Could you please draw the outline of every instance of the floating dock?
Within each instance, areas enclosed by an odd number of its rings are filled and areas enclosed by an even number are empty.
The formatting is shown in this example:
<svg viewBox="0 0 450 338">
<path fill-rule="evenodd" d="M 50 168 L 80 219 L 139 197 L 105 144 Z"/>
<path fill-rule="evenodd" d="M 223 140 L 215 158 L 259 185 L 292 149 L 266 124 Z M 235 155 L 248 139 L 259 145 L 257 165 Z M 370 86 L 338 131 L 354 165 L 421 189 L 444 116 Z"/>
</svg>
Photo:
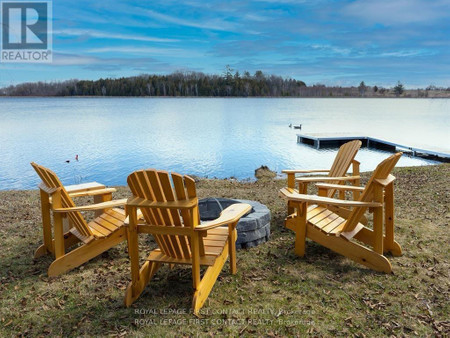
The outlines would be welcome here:
<svg viewBox="0 0 450 338">
<path fill-rule="evenodd" d="M 342 134 L 304 133 L 302 134 L 297 134 L 297 143 L 301 143 L 313 146 L 317 149 L 324 147 L 328 147 L 339 146 L 351 140 L 358 140 L 362 141 L 362 146 L 391 151 L 399 150 L 410 153 L 412 156 L 427 157 L 445 162 L 450 162 L 450 152 L 439 149 L 429 149 L 429 150 L 408 146 L 393 142 L 383 140 L 383 139 L 367 136 L 362 136 L 347 134 Z"/>
</svg>

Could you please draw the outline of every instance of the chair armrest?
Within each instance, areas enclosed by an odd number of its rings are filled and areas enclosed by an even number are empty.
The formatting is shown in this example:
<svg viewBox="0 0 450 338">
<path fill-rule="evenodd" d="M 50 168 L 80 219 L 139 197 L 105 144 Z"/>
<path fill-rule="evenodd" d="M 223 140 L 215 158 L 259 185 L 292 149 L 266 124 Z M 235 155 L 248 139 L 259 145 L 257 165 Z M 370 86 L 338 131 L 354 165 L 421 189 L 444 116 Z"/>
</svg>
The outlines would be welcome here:
<svg viewBox="0 0 450 338">
<path fill-rule="evenodd" d="M 328 177 L 315 176 L 311 177 L 302 177 L 296 178 L 296 182 L 306 183 L 307 182 L 319 182 L 346 181 L 354 181 L 360 179 L 360 176 L 354 176 L 334 177 Z"/>
<path fill-rule="evenodd" d="M 81 184 L 71 185 L 65 186 L 65 190 L 69 193 L 84 192 L 82 191 L 96 190 L 106 188 L 106 186 L 100 183 L 96 182 L 91 182 L 87 183 L 83 183 Z"/>
<path fill-rule="evenodd" d="M 90 190 L 86 191 L 76 192 L 69 193 L 69 196 L 73 198 L 74 197 L 93 196 L 108 194 L 118 191 L 114 188 L 102 188 L 104 189 Z"/>
<path fill-rule="evenodd" d="M 313 169 L 311 170 L 282 170 L 282 173 L 288 174 L 305 173 L 317 173 L 321 172 L 326 173 L 330 171 L 331 170 L 325 169 Z"/>
<path fill-rule="evenodd" d="M 84 206 L 65 208 L 53 208 L 53 212 L 64 213 L 73 212 L 88 211 L 92 211 L 104 209 L 113 208 L 119 206 L 125 206 L 127 201 L 127 199 L 119 199 L 121 200 L 109 201 L 95 204 Z"/>
<path fill-rule="evenodd" d="M 290 201 L 307 202 L 313 204 L 319 204 L 332 205 L 346 207 L 371 207 L 375 208 L 378 207 L 382 207 L 382 204 L 377 202 L 369 202 L 353 201 L 343 200 L 325 197 L 309 195 L 294 193 L 296 192 L 292 192 L 285 188 L 281 188 L 279 192 L 279 196 L 286 199 Z"/>
<path fill-rule="evenodd" d="M 361 191 L 361 193 L 364 189 L 364 187 L 360 187 L 344 185 L 336 184 L 317 183 L 316 186 L 320 189 L 324 189 L 331 190 L 329 189 L 348 191 Z"/>
<path fill-rule="evenodd" d="M 390 184 L 394 182 L 396 178 L 392 175 L 390 173 L 386 179 L 375 179 L 375 181 L 385 187 Z"/>
<path fill-rule="evenodd" d="M 220 217 L 214 220 L 202 223 L 202 224 L 195 227 L 194 230 L 199 231 L 203 231 L 211 229 L 227 224 L 237 223 L 241 217 L 248 213 L 252 209 L 251 205 L 244 203 L 237 203 L 231 205 L 225 209 L 221 212 Z"/>
</svg>

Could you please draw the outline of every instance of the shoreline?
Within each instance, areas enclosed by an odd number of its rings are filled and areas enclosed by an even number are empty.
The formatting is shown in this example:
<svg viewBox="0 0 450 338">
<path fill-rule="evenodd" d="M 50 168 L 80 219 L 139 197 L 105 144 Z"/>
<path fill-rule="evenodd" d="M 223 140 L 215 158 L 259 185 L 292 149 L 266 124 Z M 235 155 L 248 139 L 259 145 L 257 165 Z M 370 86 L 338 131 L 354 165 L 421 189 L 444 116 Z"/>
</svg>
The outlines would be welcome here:
<svg viewBox="0 0 450 338">
<path fill-rule="evenodd" d="M 403 96 L 399 97 L 379 96 L 368 97 L 346 96 L 335 96 L 331 97 L 327 96 L 250 96 L 246 97 L 238 96 L 4 96 L 0 95 L 0 99 L 3 98 L 102 98 L 106 99 L 111 98 L 126 98 L 133 99 L 138 98 L 147 99 L 151 98 L 174 99 L 421 99 L 450 99 L 450 94 L 445 97 L 407 97 Z"/>
</svg>

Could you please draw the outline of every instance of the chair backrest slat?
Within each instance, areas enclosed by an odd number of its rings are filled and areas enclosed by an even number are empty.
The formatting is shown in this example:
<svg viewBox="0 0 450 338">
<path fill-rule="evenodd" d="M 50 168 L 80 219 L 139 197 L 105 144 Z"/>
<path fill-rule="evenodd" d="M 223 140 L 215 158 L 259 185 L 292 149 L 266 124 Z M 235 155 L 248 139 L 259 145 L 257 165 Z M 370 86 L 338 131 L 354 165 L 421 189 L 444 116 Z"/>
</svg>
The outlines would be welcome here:
<svg viewBox="0 0 450 338">
<path fill-rule="evenodd" d="M 374 180 L 379 179 L 386 179 L 390 174 L 394 168 L 396 164 L 402 155 L 402 153 L 400 152 L 391 156 L 380 163 L 377 167 L 373 173 L 366 186 L 359 200 L 364 202 L 368 202 L 373 201 L 374 197 L 375 184 Z M 341 232 L 351 232 L 357 225 L 359 221 L 366 211 L 368 207 L 360 207 L 353 209 Z"/>
<path fill-rule="evenodd" d="M 362 144 L 362 142 L 358 140 L 354 140 L 346 143 L 341 146 L 330 169 L 328 176 L 331 177 L 340 177 L 345 176 L 356 155 Z M 331 197 L 335 194 L 335 190 L 330 189 L 327 194 L 327 197 Z M 336 184 L 341 183 L 338 181 L 332 181 L 331 184 Z"/>
<path fill-rule="evenodd" d="M 163 202 L 184 201 L 196 197 L 195 183 L 190 177 L 172 173 L 173 187 L 168 172 L 151 169 L 136 171 L 129 176 L 127 181 L 133 195 L 151 201 Z M 168 226 L 191 227 L 195 226 L 198 221 L 198 217 L 192 217 L 198 214 L 198 206 L 191 210 L 183 209 L 172 209 L 160 207 L 158 208 L 140 208 L 148 225 Z M 169 256 L 177 258 L 190 258 L 191 254 L 189 238 L 183 235 L 154 235 L 155 238 L 163 253 Z"/>
<path fill-rule="evenodd" d="M 165 197 L 168 202 L 174 201 L 176 200 L 175 196 L 174 191 L 170 182 L 170 178 L 168 172 L 162 171 L 158 171 L 158 175 Z M 185 258 L 190 257 L 190 247 L 188 239 L 186 236 L 174 236 L 179 244 L 179 248 L 181 248 L 181 256 Z M 169 210 L 172 220 L 172 224 L 176 226 L 183 227 L 183 223 L 181 220 L 179 211 L 174 209 Z"/>
<path fill-rule="evenodd" d="M 37 164 L 33 162 L 31 164 L 42 181 L 48 188 L 61 188 L 61 202 L 63 208 L 75 207 L 75 204 L 65 189 L 58 177 L 54 172 L 49 169 Z M 72 212 L 68 213 L 68 217 L 73 225 L 82 236 L 88 237 L 93 235 L 86 222 L 84 218 L 80 212 Z"/>
</svg>

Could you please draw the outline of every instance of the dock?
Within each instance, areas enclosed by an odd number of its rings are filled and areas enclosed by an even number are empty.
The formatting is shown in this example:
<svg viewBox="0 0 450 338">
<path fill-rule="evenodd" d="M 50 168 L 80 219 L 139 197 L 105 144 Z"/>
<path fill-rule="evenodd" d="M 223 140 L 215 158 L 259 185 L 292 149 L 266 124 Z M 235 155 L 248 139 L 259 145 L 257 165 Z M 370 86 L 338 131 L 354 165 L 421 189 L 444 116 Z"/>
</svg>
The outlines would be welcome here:
<svg viewBox="0 0 450 338">
<path fill-rule="evenodd" d="M 435 148 L 433 149 L 425 149 L 401 144 L 369 136 L 362 136 L 339 133 L 323 134 L 325 133 L 304 133 L 302 134 L 297 134 L 297 143 L 307 144 L 313 146 L 317 149 L 324 147 L 330 147 L 339 146 L 351 140 L 359 140 L 362 142 L 362 146 L 390 151 L 396 151 L 398 150 L 410 153 L 413 156 L 424 157 L 445 162 L 450 161 L 450 153 L 445 150 Z"/>
</svg>

